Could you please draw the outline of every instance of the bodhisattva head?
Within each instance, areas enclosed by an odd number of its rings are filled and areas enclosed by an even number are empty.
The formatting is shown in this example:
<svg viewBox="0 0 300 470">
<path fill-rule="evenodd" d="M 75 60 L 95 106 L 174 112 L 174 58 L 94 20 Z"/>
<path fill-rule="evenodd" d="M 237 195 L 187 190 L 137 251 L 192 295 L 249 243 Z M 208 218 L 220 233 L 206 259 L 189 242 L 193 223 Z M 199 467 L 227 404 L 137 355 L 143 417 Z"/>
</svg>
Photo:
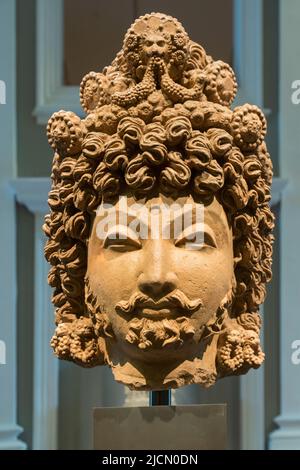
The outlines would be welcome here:
<svg viewBox="0 0 300 470">
<path fill-rule="evenodd" d="M 81 121 L 74 113 L 61 111 L 53 115 L 48 126 L 49 141 L 55 151 L 52 173 L 52 187 L 49 197 L 50 213 L 46 218 L 44 229 L 48 239 L 45 251 L 50 264 L 49 283 L 54 289 L 53 301 L 56 307 L 56 330 L 51 343 L 57 356 L 87 367 L 106 364 L 111 367 L 116 379 L 134 389 L 143 390 L 174 388 L 193 383 L 209 386 L 223 376 L 245 373 L 261 364 L 264 356 L 259 343 L 260 319 L 258 310 L 265 297 L 265 284 L 271 279 L 271 269 L 273 216 L 269 207 L 272 164 L 264 142 L 266 123 L 263 113 L 255 106 L 247 105 L 230 110 L 237 88 L 233 71 L 228 65 L 207 56 L 203 48 L 191 41 L 178 21 L 166 15 L 154 13 L 138 18 L 126 34 L 123 47 L 112 64 L 101 73 L 92 71 L 82 81 L 80 95 L 87 117 Z"/>
</svg>

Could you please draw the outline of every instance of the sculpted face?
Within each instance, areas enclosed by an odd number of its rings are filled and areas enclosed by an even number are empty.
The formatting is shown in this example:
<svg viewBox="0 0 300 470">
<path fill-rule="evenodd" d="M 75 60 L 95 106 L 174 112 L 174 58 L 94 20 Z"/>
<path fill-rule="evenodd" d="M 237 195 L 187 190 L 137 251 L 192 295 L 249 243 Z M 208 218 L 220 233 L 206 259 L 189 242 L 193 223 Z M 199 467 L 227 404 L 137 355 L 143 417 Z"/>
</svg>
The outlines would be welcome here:
<svg viewBox="0 0 300 470">
<path fill-rule="evenodd" d="M 176 19 L 160 13 L 151 13 L 137 19 L 125 35 L 122 49 L 111 63 L 101 71 L 89 72 L 80 84 L 80 102 L 87 115 L 82 119 L 72 112 L 62 110 L 52 114 L 47 127 L 48 140 L 54 151 L 49 198 L 50 214 L 46 216 L 44 230 L 48 239 L 44 252 L 51 266 L 47 280 L 53 288 L 56 328 L 51 343 L 56 355 L 84 367 L 110 365 L 116 379 L 133 389 L 156 390 L 196 383 L 208 387 L 224 376 L 242 374 L 261 365 L 264 359 L 259 340 L 260 324 L 259 307 L 265 299 L 265 285 L 271 278 L 273 216 L 270 209 L 272 164 L 265 142 L 267 123 L 261 109 L 250 104 L 231 108 L 237 91 L 236 75 L 229 65 L 206 54 L 202 46 L 193 42 Z"/>
<path fill-rule="evenodd" d="M 84 89 L 84 99 L 86 103 L 86 105 L 88 109 L 92 109 L 99 100 L 99 84 L 97 80 L 93 77 L 92 78 L 86 81 Z"/>
<path fill-rule="evenodd" d="M 51 131 L 53 136 L 53 139 L 56 145 L 59 144 L 62 149 L 65 149 L 70 143 L 70 131 L 68 126 L 64 119 L 60 119 L 52 125 Z"/>
<path fill-rule="evenodd" d="M 168 49 L 168 44 L 166 38 L 162 35 L 157 32 L 153 32 L 147 34 L 144 39 L 142 47 L 143 53 L 143 57 L 146 64 L 151 57 L 155 56 L 167 59 Z"/>
<path fill-rule="evenodd" d="M 232 287 L 233 267 L 233 254 L 232 235 L 224 210 L 217 200 L 205 207 L 190 196 L 177 199 L 175 207 L 173 201 L 161 195 L 144 202 L 142 212 L 135 211 L 136 201 L 131 197 L 124 196 L 113 208 L 116 223 L 112 220 L 105 231 L 103 222 L 107 220 L 108 212 L 99 213 L 95 218 L 88 246 L 88 287 L 97 299 L 98 306 L 97 316 L 106 313 L 113 332 L 113 337 L 106 337 L 109 358 L 115 373 L 124 375 L 141 374 L 141 368 L 156 369 L 163 363 L 171 370 L 177 367 L 178 362 L 193 361 L 201 356 L 199 342 L 209 321 L 215 320 L 217 310 Z M 175 208 L 167 213 L 166 208 Z"/>
</svg>

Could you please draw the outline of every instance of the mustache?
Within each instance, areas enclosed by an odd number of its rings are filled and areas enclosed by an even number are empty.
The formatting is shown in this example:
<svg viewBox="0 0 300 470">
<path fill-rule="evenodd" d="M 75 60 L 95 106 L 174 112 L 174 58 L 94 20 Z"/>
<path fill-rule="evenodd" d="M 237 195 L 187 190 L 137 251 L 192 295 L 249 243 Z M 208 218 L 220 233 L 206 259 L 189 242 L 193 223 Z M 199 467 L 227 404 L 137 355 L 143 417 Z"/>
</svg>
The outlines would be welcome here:
<svg viewBox="0 0 300 470">
<path fill-rule="evenodd" d="M 190 314 L 196 311 L 203 304 L 200 298 L 192 300 L 187 297 L 183 292 L 178 289 L 176 289 L 160 299 L 156 301 L 150 297 L 140 292 L 137 292 L 132 295 L 129 300 L 125 301 L 125 300 L 118 302 L 115 307 L 117 312 L 120 313 L 131 314 L 137 308 L 151 308 L 159 310 L 165 308 L 179 308 Z"/>
</svg>

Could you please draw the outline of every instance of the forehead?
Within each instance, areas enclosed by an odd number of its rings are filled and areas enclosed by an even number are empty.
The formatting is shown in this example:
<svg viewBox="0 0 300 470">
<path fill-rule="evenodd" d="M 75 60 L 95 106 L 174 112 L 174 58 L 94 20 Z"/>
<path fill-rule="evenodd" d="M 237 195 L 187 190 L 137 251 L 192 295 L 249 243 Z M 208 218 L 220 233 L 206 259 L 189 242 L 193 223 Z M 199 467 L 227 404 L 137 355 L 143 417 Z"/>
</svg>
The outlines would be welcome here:
<svg viewBox="0 0 300 470">
<path fill-rule="evenodd" d="M 107 207 L 109 211 L 121 212 L 128 214 L 128 222 L 132 221 L 132 217 L 139 217 L 140 209 L 143 208 L 150 214 L 154 214 L 158 211 L 162 217 L 167 212 L 163 212 L 169 209 L 168 214 L 170 222 L 183 214 L 191 213 L 192 217 L 190 219 L 191 223 L 195 223 L 195 218 L 200 218 L 202 222 L 211 226 L 219 230 L 228 232 L 230 230 L 226 214 L 221 204 L 214 198 L 211 204 L 205 206 L 194 199 L 193 195 L 183 196 L 175 200 L 161 194 L 146 200 L 141 199 L 137 200 L 131 196 L 122 195 L 113 205 Z M 101 203 L 97 210 L 96 219 L 99 220 L 107 215 L 107 208 Z"/>
<path fill-rule="evenodd" d="M 144 39 L 149 40 L 149 39 L 154 40 L 159 40 L 164 39 L 164 34 L 159 32 L 156 32 L 150 31 L 146 33 Z"/>
</svg>

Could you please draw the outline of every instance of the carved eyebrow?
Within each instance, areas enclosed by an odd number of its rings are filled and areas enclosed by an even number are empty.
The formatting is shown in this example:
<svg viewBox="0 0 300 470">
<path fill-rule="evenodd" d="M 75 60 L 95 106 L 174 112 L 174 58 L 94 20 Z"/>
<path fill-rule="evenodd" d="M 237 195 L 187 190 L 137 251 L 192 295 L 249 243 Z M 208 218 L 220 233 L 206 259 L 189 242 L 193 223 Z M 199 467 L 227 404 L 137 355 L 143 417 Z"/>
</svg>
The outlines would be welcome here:
<svg viewBox="0 0 300 470">
<path fill-rule="evenodd" d="M 191 223 L 188 225 L 191 227 L 196 224 L 201 224 L 206 227 L 205 232 L 212 236 L 216 237 L 218 232 L 225 233 L 227 241 L 229 240 L 228 230 L 228 226 L 225 222 L 217 213 L 209 211 L 207 212 L 203 211 L 203 218 L 200 218 L 200 220 L 197 220 L 195 211 L 193 206 L 192 212 Z M 181 216 L 180 212 L 177 217 L 174 217 L 174 221 Z M 188 228 L 188 226 L 183 226 L 183 230 Z M 188 222 L 187 218 L 185 222 Z"/>
<path fill-rule="evenodd" d="M 129 239 L 127 238 L 137 239 L 139 238 L 137 233 L 129 227 L 127 226 L 117 224 L 110 229 L 109 229 L 106 234 L 105 239 L 108 238 L 114 239 L 113 235 L 117 234 L 121 235 L 117 238 L 119 239 Z"/>
<path fill-rule="evenodd" d="M 157 217 L 156 215 L 152 210 L 156 207 L 160 208 L 160 213 L 156 214 L 159 216 L 161 215 L 167 217 L 162 224 L 163 227 L 168 224 L 172 223 L 172 224 L 176 223 L 178 219 L 180 219 L 185 222 L 190 221 L 190 225 L 198 222 L 203 223 L 203 217 L 200 218 L 200 220 L 196 220 L 196 210 L 194 206 L 186 209 L 183 207 L 179 207 L 176 209 L 169 209 L 168 206 L 159 206 L 154 204 L 150 210 L 145 206 L 144 211 L 142 207 L 139 211 L 135 210 L 131 210 L 129 205 L 128 211 L 124 211 L 123 209 L 119 208 L 113 208 L 104 210 L 104 214 L 98 214 L 98 217 L 103 218 L 108 216 L 112 209 L 116 214 L 116 224 L 124 225 L 130 223 L 134 220 L 137 220 L 141 225 L 149 227 L 151 223 L 151 218 Z M 190 219 L 187 218 L 189 215 Z"/>
<path fill-rule="evenodd" d="M 205 213 L 204 208 L 203 217 L 196 221 L 196 216 L 197 212 L 195 206 L 188 204 L 186 209 L 182 206 L 174 210 L 169 210 L 167 205 L 163 206 L 154 204 L 153 207 L 157 206 L 161 209 L 161 213 L 167 215 L 169 219 L 164 221 L 161 226 L 162 234 L 169 234 L 168 230 L 171 225 L 176 226 L 178 219 L 181 219 L 180 231 L 185 230 L 188 226 L 192 226 L 198 223 L 204 224 L 215 233 L 215 231 L 211 224 L 211 218 L 213 215 L 216 220 L 218 225 L 221 225 L 223 230 L 227 233 L 228 228 L 220 217 L 215 213 Z M 120 226 L 127 227 L 135 221 L 140 225 L 140 233 L 145 233 L 151 226 L 151 210 L 145 206 L 146 216 L 143 212 L 143 206 L 140 205 L 141 209 L 140 211 L 134 210 L 136 209 L 131 210 L 131 206 L 128 206 L 128 211 L 125 211 L 121 208 L 114 208 L 117 215 L 116 218 L 116 224 Z M 106 210 L 102 217 L 107 215 L 111 210 Z M 178 236 L 179 232 L 175 234 L 175 238 Z M 186 225 L 189 221 L 191 222 L 187 225 Z M 190 215 L 190 219 L 187 218 Z"/>
<path fill-rule="evenodd" d="M 122 247 L 123 249 L 127 245 L 133 247 L 137 249 L 141 248 L 142 246 L 140 239 L 137 233 L 129 227 L 120 225 L 116 225 L 110 229 L 105 236 L 102 241 L 102 248 L 106 248 L 114 246 L 116 251 L 123 251 Z"/>
<path fill-rule="evenodd" d="M 204 222 L 207 223 L 211 228 L 212 218 L 213 217 L 217 224 L 219 229 L 222 230 L 223 233 L 226 233 L 226 237 L 228 240 L 228 233 L 229 227 L 225 222 L 219 215 L 214 212 L 208 212 L 206 215 L 204 212 Z"/>
<path fill-rule="evenodd" d="M 138 218 L 133 216 L 127 212 L 120 210 L 116 209 L 116 213 L 118 213 L 118 216 L 111 219 L 109 219 L 109 215 L 105 214 L 99 217 L 100 221 L 95 223 L 95 230 L 98 240 L 105 241 L 106 239 L 113 238 L 123 239 L 125 240 L 130 238 L 136 240 L 147 238 L 148 229 L 148 225 Z M 104 232 L 101 225 L 101 221 L 107 218 L 108 216 L 109 224 L 108 229 Z M 124 217 L 123 220 L 119 217 L 120 215 Z M 138 225 L 140 229 L 136 230 Z M 103 227 L 106 227 L 105 223 Z M 115 235 L 118 234 L 118 237 Z"/>
<path fill-rule="evenodd" d="M 175 244 L 175 245 L 180 242 L 181 239 L 186 238 L 196 232 L 201 233 L 202 233 L 202 237 L 198 240 L 198 244 L 201 244 L 205 242 L 205 238 L 206 238 L 210 239 L 211 245 L 217 248 L 217 243 L 215 235 L 213 229 L 206 224 L 202 223 L 195 223 L 185 228 L 181 231 L 181 233 L 176 237 Z M 193 241 L 192 244 L 194 243 Z"/>
</svg>

